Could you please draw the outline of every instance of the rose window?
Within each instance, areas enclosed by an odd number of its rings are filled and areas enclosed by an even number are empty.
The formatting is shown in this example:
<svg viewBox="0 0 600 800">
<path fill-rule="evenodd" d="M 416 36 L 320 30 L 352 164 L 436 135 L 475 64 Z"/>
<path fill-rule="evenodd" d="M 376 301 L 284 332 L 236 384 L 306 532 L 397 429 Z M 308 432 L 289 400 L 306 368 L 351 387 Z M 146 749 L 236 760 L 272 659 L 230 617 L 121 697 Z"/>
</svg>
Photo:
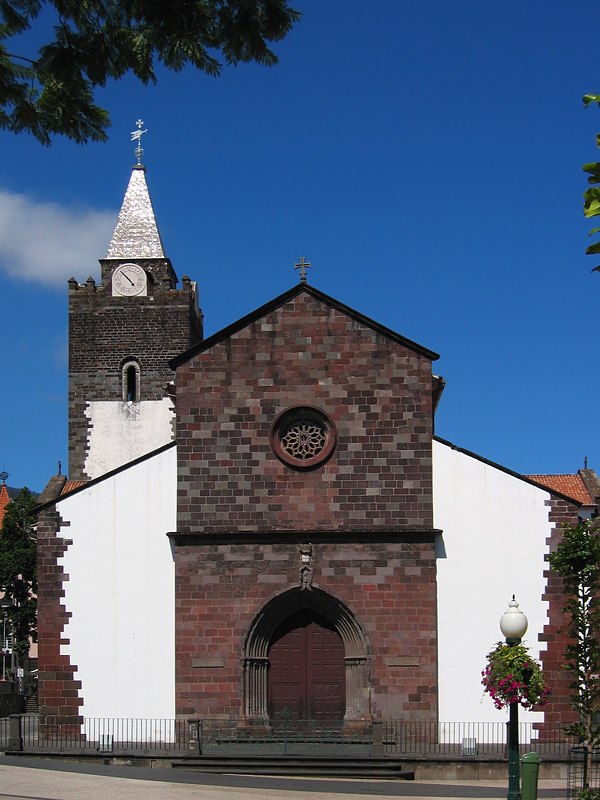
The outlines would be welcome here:
<svg viewBox="0 0 600 800">
<path fill-rule="evenodd" d="M 303 407 L 289 409 L 278 416 L 273 425 L 271 436 L 271 442 L 274 450 L 279 459 L 289 466 L 299 469 L 305 469 L 317 466 L 325 461 L 331 454 L 335 445 L 335 429 L 331 421 L 317 408 Z"/>
<path fill-rule="evenodd" d="M 283 434 L 280 440 L 282 448 L 295 459 L 303 459 L 312 458 L 322 452 L 325 446 L 327 439 L 326 432 L 320 424 L 314 421 L 305 419 L 293 421 Z"/>
</svg>

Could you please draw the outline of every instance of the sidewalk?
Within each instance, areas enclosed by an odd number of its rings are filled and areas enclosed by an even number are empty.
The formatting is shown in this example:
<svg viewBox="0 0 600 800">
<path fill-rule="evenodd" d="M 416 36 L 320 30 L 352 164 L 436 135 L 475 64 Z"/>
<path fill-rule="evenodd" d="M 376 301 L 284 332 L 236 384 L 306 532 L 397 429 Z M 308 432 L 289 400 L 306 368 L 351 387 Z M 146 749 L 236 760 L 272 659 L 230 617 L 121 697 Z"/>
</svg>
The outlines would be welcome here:
<svg viewBox="0 0 600 800">
<path fill-rule="evenodd" d="M 136 800 L 271 800 L 342 800 L 360 800 L 364 798 L 417 797 L 423 800 L 441 800 L 445 798 L 470 798 L 477 800 L 506 797 L 506 785 L 495 782 L 420 782 L 323 779 L 294 779 L 203 774 L 184 770 L 148 769 L 125 766 L 80 764 L 32 759 L 24 760 L 8 756 L 0 758 L 0 800 Z M 565 798 L 565 783 L 556 781 L 541 781 L 539 798 Z"/>
</svg>

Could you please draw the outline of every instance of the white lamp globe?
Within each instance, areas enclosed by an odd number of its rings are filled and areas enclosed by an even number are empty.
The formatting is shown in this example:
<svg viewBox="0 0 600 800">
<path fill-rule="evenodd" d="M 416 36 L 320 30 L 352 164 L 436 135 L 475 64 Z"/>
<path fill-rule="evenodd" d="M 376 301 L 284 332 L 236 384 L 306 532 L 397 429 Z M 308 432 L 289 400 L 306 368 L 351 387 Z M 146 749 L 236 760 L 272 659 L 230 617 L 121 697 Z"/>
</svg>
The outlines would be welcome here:
<svg viewBox="0 0 600 800">
<path fill-rule="evenodd" d="M 502 616 L 500 622 L 500 626 L 502 633 L 507 640 L 511 640 L 522 639 L 527 630 L 528 624 L 527 618 L 523 612 L 519 610 L 519 605 L 515 600 L 514 594 L 513 599 L 509 604 L 509 608 Z"/>
</svg>

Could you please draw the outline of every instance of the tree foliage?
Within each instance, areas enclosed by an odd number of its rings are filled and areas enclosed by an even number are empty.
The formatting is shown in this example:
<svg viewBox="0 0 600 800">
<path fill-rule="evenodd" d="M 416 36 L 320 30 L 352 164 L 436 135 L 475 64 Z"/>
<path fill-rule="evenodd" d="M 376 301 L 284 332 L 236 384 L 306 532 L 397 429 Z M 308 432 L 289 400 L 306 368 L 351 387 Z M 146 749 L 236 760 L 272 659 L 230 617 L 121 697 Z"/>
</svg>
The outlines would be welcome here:
<svg viewBox="0 0 600 800">
<path fill-rule="evenodd" d="M 97 0 L 0 0 L 0 126 L 15 132 L 28 131 L 47 146 L 54 134 L 63 134 L 79 143 L 91 140 L 104 141 L 110 122 L 108 112 L 94 103 L 94 90 L 131 72 L 143 83 L 156 82 L 156 63 L 178 72 L 189 65 L 216 77 L 223 68 L 219 58 L 229 65 L 249 61 L 272 67 L 278 60 L 267 43 L 283 39 L 301 15 L 284 0 Z M 19 52 L 19 37 L 31 29 L 42 13 L 51 14 L 54 20 L 54 38 L 41 46 L 36 54 Z"/>
<path fill-rule="evenodd" d="M 566 669 L 571 673 L 572 704 L 579 716 L 579 721 L 568 727 L 568 732 L 576 736 L 592 750 L 600 744 L 600 726 L 598 719 L 600 712 L 600 604 L 598 594 L 600 587 L 600 524 L 586 521 L 574 526 L 565 527 L 562 540 L 550 557 L 550 568 L 561 577 L 566 603 L 563 610 L 568 616 L 570 641 L 565 650 Z"/>
<path fill-rule="evenodd" d="M 583 165 L 582 170 L 588 174 L 588 182 L 592 188 L 588 188 L 584 193 L 584 217 L 589 218 L 600 216 L 600 188 L 595 188 L 600 182 L 600 162 L 590 162 Z M 600 106 L 600 95 L 587 94 L 583 97 L 584 107 L 595 104 Z M 595 255 L 600 254 L 600 240 L 590 245 L 586 248 L 586 254 Z M 600 232 L 600 227 L 593 227 L 590 232 L 590 237 Z M 596 136 L 596 146 L 600 148 L 600 132 Z M 600 264 L 591 270 L 600 272 Z"/>
<path fill-rule="evenodd" d="M 29 638 L 36 640 L 37 580 L 37 550 L 33 527 L 36 518 L 34 512 L 36 501 L 27 488 L 21 490 L 16 498 L 8 504 L 0 533 L 0 587 L 4 592 L 6 603 L 4 610 L 10 623 L 13 637 L 13 647 L 20 663 L 27 657 L 29 650 Z"/>
</svg>

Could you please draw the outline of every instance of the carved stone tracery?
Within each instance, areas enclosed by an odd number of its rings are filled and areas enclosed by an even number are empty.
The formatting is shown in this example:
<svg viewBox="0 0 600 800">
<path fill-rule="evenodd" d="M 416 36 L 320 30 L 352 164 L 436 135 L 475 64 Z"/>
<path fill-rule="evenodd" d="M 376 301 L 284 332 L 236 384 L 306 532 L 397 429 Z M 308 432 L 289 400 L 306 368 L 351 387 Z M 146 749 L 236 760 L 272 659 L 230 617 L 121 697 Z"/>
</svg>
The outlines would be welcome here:
<svg viewBox="0 0 600 800">
<path fill-rule="evenodd" d="M 293 458 L 300 460 L 317 457 L 323 450 L 327 441 L 327 432 L 321 424 L 315 420 L 299 418 L 291 421 L 280 437 L 281 447 Z"/>
<path fill-rule="evenodd" d="M 336 430 L 334 424 L 320 409 L 309 406 L 300 406 L 287 409 L 277 416 L 273 424 L 270 436 L 271 444 L 276 455 L 286 465 L 298 470 L 312 469 L 325 464 L 334 451 L 336 442 Z"/>
</svg>

